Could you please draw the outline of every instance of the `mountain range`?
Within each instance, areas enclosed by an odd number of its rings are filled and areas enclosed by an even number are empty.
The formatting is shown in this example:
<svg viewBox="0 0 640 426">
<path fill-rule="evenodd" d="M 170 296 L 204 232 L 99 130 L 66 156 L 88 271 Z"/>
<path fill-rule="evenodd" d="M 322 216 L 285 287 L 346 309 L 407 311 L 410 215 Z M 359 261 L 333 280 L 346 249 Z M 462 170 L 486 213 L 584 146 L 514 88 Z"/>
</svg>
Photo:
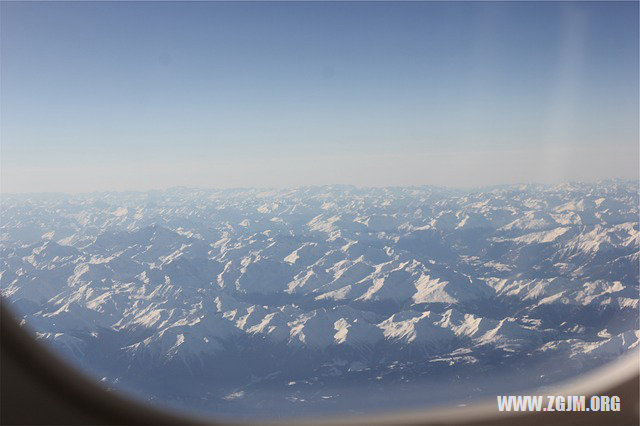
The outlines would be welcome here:
<svg viewBox="0 0 640 426">
<path fill-rule="evenodd" d="M 243 189 L 213 190 L 177 188 L 162 191 L 109 193 L 2 195 L 0 234 L 0 286 L 4 300 L 38 338 L 105 385 L 160 404 L 238 418 L 355 413 L 426 406 L 548 385 L 584 372 L 638 348 L 639 273 L 638 182 L 612 180 L 595 183 L 509 185 L 467 190 L 426 187 L 362 188 L 342 185 L 288 189 Z"/>
</svg>

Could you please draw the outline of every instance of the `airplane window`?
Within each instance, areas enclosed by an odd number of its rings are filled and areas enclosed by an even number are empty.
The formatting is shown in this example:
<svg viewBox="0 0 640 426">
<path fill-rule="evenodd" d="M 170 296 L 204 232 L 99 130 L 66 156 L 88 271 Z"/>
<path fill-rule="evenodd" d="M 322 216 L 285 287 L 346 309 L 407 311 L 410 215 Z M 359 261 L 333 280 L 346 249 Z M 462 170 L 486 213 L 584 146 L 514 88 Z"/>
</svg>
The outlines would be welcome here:
<svg viewBox="0 0 640 426">
<path fill-rule="evenodd" d="M 308 2 L 89 2 L 55 3 L 3 2 L 1 8 L 0 290 L 4 302 L 37 340 L 104 386 L 159 406 L 235 420 L 274 420 L 326 416 L 367 415 L 472 403 L 477 400 L 545 390 L 639 351 L 638 2 Z M 589 407 L 616 407 L 608 394 Z"/>
</svg>

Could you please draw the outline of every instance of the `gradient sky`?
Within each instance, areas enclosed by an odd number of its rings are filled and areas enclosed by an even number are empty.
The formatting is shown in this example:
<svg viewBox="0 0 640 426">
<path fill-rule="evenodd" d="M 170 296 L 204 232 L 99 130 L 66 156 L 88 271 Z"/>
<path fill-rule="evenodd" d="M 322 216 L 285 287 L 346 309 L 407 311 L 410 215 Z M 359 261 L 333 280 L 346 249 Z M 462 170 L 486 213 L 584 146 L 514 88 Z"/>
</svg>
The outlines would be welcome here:
<svg viewBox="0 0 640 426">
<path fill-rule="evenodd" d="M 162 188 L 181 185 L 202 187 L 289 186 L 342 183 L 370 186 L 433 184 L 451 186 L 619 178 L 638 179 L 638 3 L 528 3 L 508 2 L 448 3 L 428 2 L 278 3 L 152 2 L 1 3 L 1 72 L 0 189 L 5 192 L 82 191 Z"/>
</svg>

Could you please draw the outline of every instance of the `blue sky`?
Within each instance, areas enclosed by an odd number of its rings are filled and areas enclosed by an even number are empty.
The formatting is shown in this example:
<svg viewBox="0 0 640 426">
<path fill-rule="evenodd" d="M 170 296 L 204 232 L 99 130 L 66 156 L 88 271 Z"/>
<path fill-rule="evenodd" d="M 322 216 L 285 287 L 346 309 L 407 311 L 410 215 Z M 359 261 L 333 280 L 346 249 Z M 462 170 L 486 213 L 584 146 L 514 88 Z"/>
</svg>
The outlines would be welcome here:
<svg viewBox="0 0 640 426">
<path fill-rule="evenodd" d="M 292 3 L 152 2 L 1 3 L 1 189 L 6 192 L 119 190 L 160 188 L 181 185 L 205 187 L 291 186 L 339 183 L 373 186 L 427 184 L 461 186 L 538 181 L 590 180 L 614 177 L 638 179 L 638 3 L 542 3 L 336 2 Z"/>
</svg>

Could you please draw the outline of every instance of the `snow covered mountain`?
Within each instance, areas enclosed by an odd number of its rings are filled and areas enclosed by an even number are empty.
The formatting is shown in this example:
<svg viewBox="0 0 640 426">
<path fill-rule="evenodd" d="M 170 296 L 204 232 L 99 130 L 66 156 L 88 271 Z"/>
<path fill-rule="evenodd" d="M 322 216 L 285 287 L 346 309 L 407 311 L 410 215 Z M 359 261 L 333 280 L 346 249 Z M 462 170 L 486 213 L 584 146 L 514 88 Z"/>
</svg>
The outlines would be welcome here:
<svg viewBox="0 0 640 426">
<path fill-rule="evenodd" d="M 223 414 L 280 416 L 300 413 L 355 412 L 376 408 L 423 405 L 456 399 L 462 400 L 501 389 L 545 385 L 607 362 L 638 346 L 638 258 L 640 238 L 638 227 L 638 183 L 608 180 L 597 184 L 529 185 L 507 186 L 465 191 L 428 187 L 366 189 L 347 186 L 310 187 L 287 190 L 202 190 L 182 188 L 141 193 L 2 195 L 0 237 L 0 288 L 7 303 L 41 339 L 54 345 L 63 355 L 113 387 L 129 390 L 144 398 Z"/>
</svg>

